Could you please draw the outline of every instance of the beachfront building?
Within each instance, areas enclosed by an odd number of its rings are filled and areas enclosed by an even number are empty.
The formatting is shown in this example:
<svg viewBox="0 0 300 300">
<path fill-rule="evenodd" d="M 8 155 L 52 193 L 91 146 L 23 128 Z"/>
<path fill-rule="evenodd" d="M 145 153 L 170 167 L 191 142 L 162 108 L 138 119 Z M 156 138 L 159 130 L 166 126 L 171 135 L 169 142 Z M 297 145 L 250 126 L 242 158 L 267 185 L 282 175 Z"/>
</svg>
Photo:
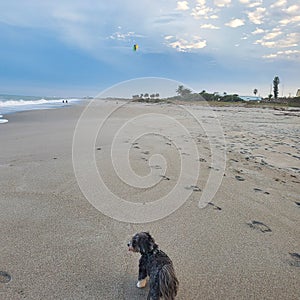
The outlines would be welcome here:
<svg viewBox="0 0 300 300">
<path fill-rule="evenodd" d="M 257 96 L 240 96 L 238 97 L 245 101 L 261 101 L 262 99 L 261 97 Z"/>
</svg>

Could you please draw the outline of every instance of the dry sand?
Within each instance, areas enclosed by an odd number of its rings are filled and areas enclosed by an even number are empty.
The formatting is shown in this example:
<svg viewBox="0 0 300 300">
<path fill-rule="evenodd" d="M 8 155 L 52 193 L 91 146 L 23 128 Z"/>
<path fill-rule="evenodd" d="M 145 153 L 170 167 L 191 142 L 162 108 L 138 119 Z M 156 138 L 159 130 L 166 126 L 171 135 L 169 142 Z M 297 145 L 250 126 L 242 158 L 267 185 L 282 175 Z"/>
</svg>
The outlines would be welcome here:
<svg viewBox="0 0 300 300">
<path fill-rule="evenodd" d="M 214 109 L 223 127 L 227 145 L 226 168 L 222 183 L 211 203 L 202 210 L 197 206 L 202 192 L 195 190 L 181 208 L 169 216 L 156 222 L 138 225 L 119 222 L 104 215 L 93 207 L 80 191 L 74 174 L 72 162 L 72 140 L 76 123 L 82 111 L 83 106 L 74 106 L 61 109 L 27 112 L 10 115 L 8 124 L 0 124 L 0 226 L 1 230 L 0 257 L 0 270 L 11 274 L 11 280 L 7 283 L 4 275 L 0 273 L 0 299 L 146 299 L 147 290 L 137 290 L 136 285 L 138 255 L 127 252 L 126 244 L 131 235 L 140 230 L 149 230 L 160 246 L 173 260 L 180 284 L 178 299 L 300 299 L 300 258 L 299 219 L 300 213 L 300 124 L 299 113 L 286 114 L 282 112 L 269 109 L 230 107 Z M 134 171 L 143 176 L 149 172 L 149 158 L 156 153 L 161 153 L 170 167 L 155 188 L 142 191 L 127 186 L 118 179 L 108 159 L 111 155 L 109 142 L 115 127 L 108 124 L 95 145 L 95 157 L 105 182 L 114 193 L 134 202 L 151 201 L 171 190 L 178 178 L 178 160 L 180 156 L 189 156 L 191 153 L 181 153 L 158 136 L 149 136 L 138 139 L 130 151 L 130 160 Z M 211 165 L 211 154 L 205 133 L 190 117 L 186 110 L 175 105 L 156 105 L 132 104 L 120 110 L 111 119 L 111 125 L 135 116 L 151 112 L 167 114 L 181 120 L 197 143 L 201 165 L 201 175 L 196 185 L 203 191 Z M 211 122 L 205 106 L 187 106 L 202 122 Z M 115 102 L 102 102 L 106 108 L 118 106 Z M 183 142 L 191 136 L 179 136 Z"/>
</svg>

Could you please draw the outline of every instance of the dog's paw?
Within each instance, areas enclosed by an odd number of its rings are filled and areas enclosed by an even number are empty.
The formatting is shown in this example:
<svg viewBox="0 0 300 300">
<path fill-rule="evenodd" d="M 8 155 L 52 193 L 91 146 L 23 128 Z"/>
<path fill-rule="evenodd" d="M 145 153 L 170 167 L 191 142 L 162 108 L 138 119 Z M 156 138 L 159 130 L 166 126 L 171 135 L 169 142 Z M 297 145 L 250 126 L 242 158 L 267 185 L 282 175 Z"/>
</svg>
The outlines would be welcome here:
<svg viewBox="0 0 300 300">
<path fill-rule="evenodd" d="M 137 287 L 140 288 L 144 288 L 145 287 L 147 283 L 147 279 L 146 278 L 142 280 L 139 280 L 137 283 Z"/>
</svg>

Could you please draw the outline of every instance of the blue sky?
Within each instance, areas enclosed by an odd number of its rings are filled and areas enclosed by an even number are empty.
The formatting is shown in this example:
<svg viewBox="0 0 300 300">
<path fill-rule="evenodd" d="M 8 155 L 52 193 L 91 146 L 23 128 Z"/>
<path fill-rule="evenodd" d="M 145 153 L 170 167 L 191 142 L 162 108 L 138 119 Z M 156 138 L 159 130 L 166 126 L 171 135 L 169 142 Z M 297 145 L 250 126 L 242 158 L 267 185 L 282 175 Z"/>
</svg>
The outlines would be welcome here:
<svg viewBox="0 0 300 300">
<path fill-rule="evenodd" d="M 300 86 L 300 5 L 298 0 L 199 0 L 187 1 L 165 0 L 112 0 L 83 1 L 73 0 L 36 0 L 0 1 L 0 93 L 72 96 L 96 95 L 102 90 L 122 81 L 142 77 L 154 76 L 168 78 L 182 82 L 199 91 L 237 93 L 241 95 L 251 95 L 255 87 L 262 96 L 268 95 L 273 78 L 278 75 L 281 80 L 280 95 L 294 95 Z M 132 52 L 132 46 L 136 43 L 140 46 L 137 52 Z"/>
</svg>

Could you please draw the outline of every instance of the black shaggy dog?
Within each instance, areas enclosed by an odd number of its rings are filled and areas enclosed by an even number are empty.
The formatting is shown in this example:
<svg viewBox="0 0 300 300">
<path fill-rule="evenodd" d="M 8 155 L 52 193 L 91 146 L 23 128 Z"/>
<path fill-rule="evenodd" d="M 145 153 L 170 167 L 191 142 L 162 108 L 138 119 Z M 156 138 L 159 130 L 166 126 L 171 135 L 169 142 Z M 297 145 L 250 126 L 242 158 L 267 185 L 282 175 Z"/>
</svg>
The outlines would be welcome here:
<svg viewBox="0 0 300 300">
<path fill-rule="evenodd" d="M 150 276 L 150 290 L 147 299 L 157 300 L 161 297 L 166 300 L 174 300 L 177 294 L 178 286 L 179 284 L 177 279 L 175 273 L 171 259 L 162 251 L 158 249 L 158 246 L 148 232 L 142 232 L 134 235 L 131 241 L 128 243 L 129 251 L 140 252 L 141 256 L 139 263 L 139 271 L 137 287 L 142 288 L 146 286 L 147 282 L 147 276 Z"/>
</svg>

